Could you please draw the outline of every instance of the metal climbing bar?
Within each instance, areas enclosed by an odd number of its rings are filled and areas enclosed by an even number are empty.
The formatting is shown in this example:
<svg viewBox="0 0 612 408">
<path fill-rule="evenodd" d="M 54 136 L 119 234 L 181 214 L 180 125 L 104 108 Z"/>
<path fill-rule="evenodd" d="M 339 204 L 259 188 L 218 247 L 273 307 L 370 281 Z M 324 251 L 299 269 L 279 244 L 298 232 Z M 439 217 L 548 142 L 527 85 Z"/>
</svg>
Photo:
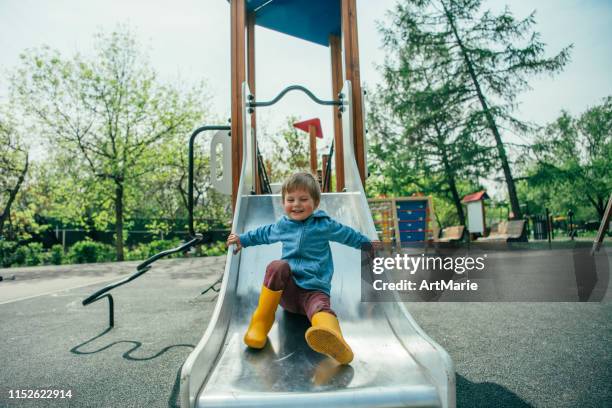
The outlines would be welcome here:
<svg viewBox="0 0 612 408">
<path fill-rule="evenodd" d="M 166 256 L 179 252 L 184 252 L 188 250 L 192 247 L 200 244 L 203 240 L 203 236 L 198 236 L 178 247 L 161 252 L 149 258 L 137 266 L 137 271 L 132 275 L 114 283 L 107 285 L 94 293 L 82 301 L 83 306 L 86 306 L 99 300 L 105 297 L 107 297 L 109 301 L 109 323 L 110 327 L 114 327 L 114 311 L 113 298 L 108 292 L 133 280 L 144 274 L 151 268 L 151 264 L 157 260 Z"/>
<path fill-rule="evenodd" d="M 331 106 L 338 106 L 342 107 L 343 103 L 342 94 L 339 95 L 339 99 L 330 101 L 326 100 L 322 100 L 316 97 L 311 91 L 304 87 L 299 85 L 291 85 L 286 88 L 279 93 L 275 98 L 270 101 L 260 102 L 255 101 L 253 94 L 248 96 L 247 108 L 252 109 L 258 107 L 263 107 L 272 106 L 284 97 L 288 92 L 293 91 L 301 91 L 304 93 L 317 104 Z"/>
</svg>

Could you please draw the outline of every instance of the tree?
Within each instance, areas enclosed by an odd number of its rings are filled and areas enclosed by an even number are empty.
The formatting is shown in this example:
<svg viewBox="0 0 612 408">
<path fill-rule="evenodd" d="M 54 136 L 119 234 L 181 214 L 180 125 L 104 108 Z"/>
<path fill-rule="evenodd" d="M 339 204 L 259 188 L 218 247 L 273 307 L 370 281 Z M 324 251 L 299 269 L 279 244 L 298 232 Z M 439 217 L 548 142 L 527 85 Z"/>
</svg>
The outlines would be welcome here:
<svg viewBox="0 0 612 408">
<path fill-rule="evenodd" d="M 188 219 L 188 151 L 186 141 L 176 139 L 164 145 L 158 152 L 158 165 L 156 171 L 145 175 L 139 192 L 141 196 L 138 200 L 141 204 L 138 211 L 142 218 L 154 218 L 155 227 L 150 229 L 155 231 L 168 232 L 171 226 L 165 220 Z M 205 133 L 200 140 L 196 141 L 194 160 L 194 219 L 197 231 L 202 232 L 209 228 L 211 224 L 227 225 L 231 218 L 231 202 L 228 196 L 216 192 L 211 183 L 210 160 L 208 153 L 210 145 L 210 141 Z M 186 224 L 180 228 L 187 228 Z M 204 220 L 203 224 L 197 221 Z"/>
<path fill-rule="evenodd" d="M 509 199 L 514 217 L 522 217 L 507 150 L 502 138 L 502 128 L 507 126 L 517 131 L 523 131 L 528 128 L 527 124 L 512 116 L 518 93 L 528 89 L 527 75 L 545 73 L 551 74 L 560 71 L 568 61 L 571 46 L 563 49 L 554 57 L 544 58 L 544 45 L 533 28 L 535 21 L 533 12 L 525 19 L 517 20 L 507 8 L 497 16 L 490 11 L 480 12 L 482 0 L 406 0 L 396 6 L 391 22 L 382 28 L 387 43 L 401 47 L 405 58 L 415 58 L 426 67 L 433 78 L 439 78 L 449 74 L 454 80 L 456 85 L 463 89 L 463 98 L 456 100 L 465 111 L 467 120 L 472 130 L 485 129 L 492 135 L 498 159 L 507 185 Z"/>
<path fill-rule="evenodd" d="M 612 189 L 612 164 L 609 160 L 612 156 L 612 97 L 606 97 L 602 104 L 588 109 L 578 119 L 574 119 L 568 112 L 563 112 L 557 120 L 547 126 L 538 137 L 532 148 L 532 160 L 528 165 L 528 181 L 533 188 L 547 190 L 549 198 L 561 195 L 567 196 L 569 205 L 580 204 L 590 206 L 594 209 L 599 217 L 603 217 L 607 200 Z"/>
<path fill-rule="evenodd" d="M 272 141 L 273 151 L 271 155 L 271 165 L 267 166 L 272 170 L 270 177 L 275 180 L 283 179 L 290 174 L 296 171 L 310 171 L 310 160 L 309 162 L 310 152 L 308 142 L 308 135 L 292 126 L 294 122 L 299 122 L 298 118 L 292 116 L 286 119 L 286 127 L 274 133 L 277 134 L 268 138 Z"/>
<path fill-rule="evenodd" d="M 107 216 L 112 216 L 115 227 L 117 259 L 124 260 L 124 221 L 135 205 L 135 191 L 141 178 L 156 169 L 157 148 L 173 138 L 186 136 L 203 117 L 203 102 L 199 99 L 203 85 L 196 86 L 189 92 L 183 92 L 176 87 L 160 84 L 154 71 L 149 65 L 146 54 L 142 52 L 132 34 L 125 28 L 115 32 L 96 35 L 96 58 L 88 59 L 78 55 L 66 60 L 57 52 L 45 47 L 27 52 L 21 56 L 22 66 L 13 77 L 11 83 L 12 93 L 38 128 L 38 133 L 46 138 L 55 151 L 56 158 L 67 165 L 78 187 L 101 201 L 104 211 L 91 215 L 108 221 Z"/>
<path fill-rule="evenodd" d="M 454 205 L 459 224 L 466 225 L 461 200 L 461 193 L 458 186 L 462 180 L 475 180 L 491 167 L 489 148 L 479 142 L 483 139 L 482 133 L 467 126 L 461 104 L 466 91 L 463 84 L 448 74 L 439 76 L 430 76 L 430 65 L 445 57 L 444 51 L 426 56 L 411 51 L 410 44 L 398 43 L 387 37 L 387 57 L 382 68 L 384 81 L 383 85 L 378 87 L 369 118 L 370 128 L 374 142 L 372 150 L 376 172 L 384 175 L 394 184 L 415 185 L 420 192 L 441 194 Z M 396 166 L 409 167 L 398 171 L 388 172 Z"/>
<path fill-rule="evenodd" d="M 0 236 L 4 235 L 3 234 L 5 223 L 10 219 L 11 209 L 24 182 L 29 169 L 29 153 L 27 148 L 22 141 L 13 118 L 4 108 L 0 115 Z"/>
</svg>

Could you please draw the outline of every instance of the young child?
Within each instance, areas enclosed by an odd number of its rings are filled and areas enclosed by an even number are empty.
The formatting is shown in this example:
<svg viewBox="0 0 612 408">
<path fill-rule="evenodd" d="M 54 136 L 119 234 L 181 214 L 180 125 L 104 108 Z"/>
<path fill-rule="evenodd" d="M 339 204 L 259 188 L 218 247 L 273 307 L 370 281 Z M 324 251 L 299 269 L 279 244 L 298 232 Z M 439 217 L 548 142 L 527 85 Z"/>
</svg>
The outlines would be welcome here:
<svg viewBox="0 0 612 408">
<path fill-rule="evenodd" d="M 276 308 L 279 304 L 288 311 L 306 315 L 313 325 L 306 332 L 305 337 L 308 344 L 315 351 L 328 355 L 343 365 L 350 363 L 354 357 L 350 347 L 343 338 L 336 315 L 330 306 L 330 296 L 333 267 L 329 241 L 338 242 L 359 249 L 364 245 L 370 244 L 368 237 L 349 227 L 341 224 L 334 220 L 322 210 L 317 210 L 320 201 L 321 193 L 318 183 L 310 173 L 297 173 L 287 178 L 282 187 L 282 202 L 286 216 L 281 217 L 276 223 L 263 226 L 240 235 L 230 234 L 227 241 L 228 246 L 234 243 L 237 251 L 244 247 L 282 242 L 282 260 L 275 260 L 267 266 L 259 301 L 243 340 L 249 347 L 260 349 L 265 346 L 268 334 L 274 322 Z"/>
</svg>

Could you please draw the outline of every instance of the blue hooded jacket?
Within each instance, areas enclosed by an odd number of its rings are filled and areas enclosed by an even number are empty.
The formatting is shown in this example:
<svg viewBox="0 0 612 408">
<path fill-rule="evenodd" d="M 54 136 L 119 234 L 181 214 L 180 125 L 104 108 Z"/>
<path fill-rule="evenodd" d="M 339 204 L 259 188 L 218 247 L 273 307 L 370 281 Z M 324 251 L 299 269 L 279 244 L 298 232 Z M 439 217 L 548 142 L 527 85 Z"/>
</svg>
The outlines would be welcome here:
<svg viewBox="0 0 612 408">
<path fill-rule="evenodd" d="M 288 262 L 292 272 L 295 283 L 300 287 L 307 290 L 321 291 L 330 296 L 333 265 L 329 241 L 338 242 L 360 250 L 362 245 L 370 242 L 369 238 L 357 231 L 334 220 L 322 210 L 317 210 L 306 219 L 302 221 L 293 220 L 286 216 L 281 217 L 275 224 L 268 224 L 239 235 L 240 243 L 244 247 L 282 242 L 282 259 Z"/>
</svg>

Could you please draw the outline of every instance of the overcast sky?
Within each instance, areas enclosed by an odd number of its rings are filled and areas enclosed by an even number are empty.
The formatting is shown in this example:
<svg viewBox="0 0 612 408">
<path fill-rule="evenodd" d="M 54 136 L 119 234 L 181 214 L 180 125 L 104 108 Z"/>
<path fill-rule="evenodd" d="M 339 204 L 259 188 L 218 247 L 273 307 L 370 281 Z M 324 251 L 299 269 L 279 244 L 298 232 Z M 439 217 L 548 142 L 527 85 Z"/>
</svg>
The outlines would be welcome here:
<svg viewBox="0 0 612 408">
<path fill-rule="evenodd" d="M 53 0 L 0 0 L 0 66 L 4 72 L 17 65 L 19 53 L 25 49 L 46 44 L 68 56 L 76 52 L 91 54 L 94 33 L 101 30 L 110 31 L 119 23 L 128 23 L 144 45 L 149 45 L 152 64 L 164 79 L 174 81 L 180 79 L 189 83 L 203 78 L 207 80 L 211 93 L 213 111 L 223 118 L 229 117 L 230 65 L 230 6 L 226 0 Z M 601 101 L 604 96 L 612 95 L 612 0 L 489 0 L 484 3 L 495 10 L 508 4 L 517 17 L 524 17 L 535 8 L 538 30 L 547 46 L 547 54 L 552 55 L 570 43 L 574 44 L 572 60 L 563 73 L 552 79 L 547 77 L 535 78 L 531 81 L 533 90 L 521 95 L 519 117 L 542 124 L 552 120 L 564 109 L 576 114 Z M 331 97 L 329 49 L 258 27 L 256 32 L 257 46 L 256 59 L 258 99 L 270 99 L 289 84 L 303 84 L 323 99 Z M 384 55 L 380 48 L 380 36 L 376 29 L 376 21 L 382 21 L 396 0 L 357 0 L 362 83 L 372 86 L 381 80 L 374 65 L 381 62 Z M 331 114 L 329 108 L 314 107 L 305 96 L 298 94 L 284 98 L 281 103 L 261 113 L 260 122 L 275 130 L 289 114 L 305 119 L 318 116 L 322 119 L 327 140 L 330 135 Z M 7 95 L 4 75 L 0 84 L 0 97 Z"/>
</svg>

